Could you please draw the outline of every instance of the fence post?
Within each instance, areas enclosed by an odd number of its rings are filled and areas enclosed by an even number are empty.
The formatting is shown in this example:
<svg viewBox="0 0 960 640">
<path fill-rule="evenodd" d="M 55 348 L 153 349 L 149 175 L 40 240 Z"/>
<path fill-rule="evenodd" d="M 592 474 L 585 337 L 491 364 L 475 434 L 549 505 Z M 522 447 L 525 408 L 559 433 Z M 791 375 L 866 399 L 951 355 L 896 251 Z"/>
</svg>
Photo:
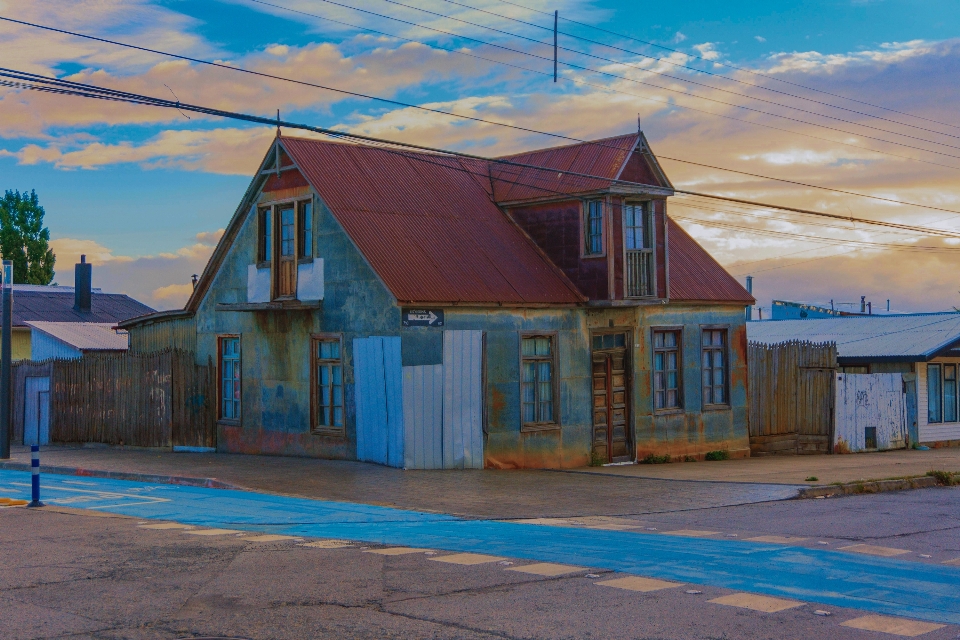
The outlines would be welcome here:
<svg viewBox="0 0 960 640">
<path fill-rule="evenodd" d="M 32 483 L 32 501 L 26 506 L 32 508 L 45 506 L 40 500 L 40 480 L 39 469 L 40 465 L 39 456 L 39 445 L 31 445 L 31 461 Z"/>
</svg>

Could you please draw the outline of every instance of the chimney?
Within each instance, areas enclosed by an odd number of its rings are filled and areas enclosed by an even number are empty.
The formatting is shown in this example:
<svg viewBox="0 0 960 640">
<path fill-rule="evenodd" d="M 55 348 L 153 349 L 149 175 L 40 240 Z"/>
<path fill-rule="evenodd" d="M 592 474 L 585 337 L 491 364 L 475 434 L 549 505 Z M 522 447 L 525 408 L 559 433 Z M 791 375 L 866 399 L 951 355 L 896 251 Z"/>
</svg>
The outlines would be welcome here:
<svg viewBox="0 0 960 640">
<path fill-rule="evenodd" d="M 865 296 L 861 296 L 860 303 L 860 313 L 863 314 L 866 312 L 866 307 Z"/>
<path fill-rule="evenodd" d="M 748 275 L 746 278 L 746 290 L 752 297 L 753 293 L 753 276 Z M 748 305 L 745 310 L 746 320 L 748 321 L 752 321 L 752 306 Z"/>
<path fill-rule="evenodd" d="M 92 265 L 86 262 L 86 256 L 82 254 L 80 263 L 75 265 L 75 310 L 82 313 L 89 313 L 91 309 Z"/>
<path fill-rule="evenodd" d="M 872 315 L 872 301 L 867 303 L 868 309 L 868 315 Z"/>
<path fill-rule="evenodd" d="M 887 299 L 887 302 L 886 309 L 889 314 L 890 311 L 890 299 Z"/>
</svg>

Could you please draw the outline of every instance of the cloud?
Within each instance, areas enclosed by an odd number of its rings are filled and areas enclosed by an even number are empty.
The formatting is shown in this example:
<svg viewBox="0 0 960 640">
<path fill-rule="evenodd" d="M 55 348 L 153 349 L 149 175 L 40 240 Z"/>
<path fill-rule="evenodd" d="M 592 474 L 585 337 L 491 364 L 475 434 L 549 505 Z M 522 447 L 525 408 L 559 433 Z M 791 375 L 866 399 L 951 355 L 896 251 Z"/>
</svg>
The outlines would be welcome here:
<svg viewBox="0 0 960 640">
<path fill-rule="evenodd" d="M 709 61 L 719 59 L 720 55 L 715 49 L 715 43 L 708 42 L 692 46 L 696 50 L 697 50 L 702 58 Z"/>
<path fill-rule="evenodd" d="M 762 43 L 766 42 L 766 38 L 758 35 L 753 37 L 755 38 L 754 39 L 759 42 Z"/>
<path fill-rule="evenodd" d="M 672 40 L 672 42 L 678 44 L 686 40 L 687 40 L 687 36 L 681 32 L 678 31 L 675 35 Z"/>
</svg>

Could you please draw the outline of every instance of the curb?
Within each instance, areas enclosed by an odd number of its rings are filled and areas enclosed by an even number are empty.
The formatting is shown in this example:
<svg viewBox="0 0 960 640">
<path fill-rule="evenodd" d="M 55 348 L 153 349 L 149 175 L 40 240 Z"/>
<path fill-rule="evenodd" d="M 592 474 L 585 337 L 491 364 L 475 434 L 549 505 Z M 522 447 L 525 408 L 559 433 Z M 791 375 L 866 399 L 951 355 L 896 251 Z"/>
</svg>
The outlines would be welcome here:
<svg viewBox="0 0 960 640">
<path fill-rule="evenodd" d="M 204 478 L 181 476 L 100 470 L 95 470 L 71 467 L 51 466 L 42 466 L 42 472 L 51 474 L 92 477 L 153 483 L 167 484 L 208 488 L 242 490 L 243 488 L 237 485 L 212 478 Z M 30 471 L 32 466 L 28 463 L 12 462 L 0 462 L 0 470 Z"/>
<path fill-rule="evenodd" d="M 836 485 L 817 486 L 800 489 L 798 493 L 798 498 L 809 498 L 828 497 L 842 495 L 853 495 L 926 488 L 938 486 L 937 478 L 926 476 L 913 478 L 855 482 Z"/>
</svg>

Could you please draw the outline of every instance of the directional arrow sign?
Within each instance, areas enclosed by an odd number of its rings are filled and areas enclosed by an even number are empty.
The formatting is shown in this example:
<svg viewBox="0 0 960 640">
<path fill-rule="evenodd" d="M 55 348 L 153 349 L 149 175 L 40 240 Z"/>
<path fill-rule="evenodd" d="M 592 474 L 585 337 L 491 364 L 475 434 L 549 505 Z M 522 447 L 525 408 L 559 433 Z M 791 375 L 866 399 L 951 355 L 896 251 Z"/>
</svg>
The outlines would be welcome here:
<svg viewBox="0 0 960 640">
<path fill-rule="evenodd" d="M 402 325 L 405 327 L 422 326 L 431 327 L 442 327 L 444 324 L 444 311 L 441 309 L 402 309 Z"/>
</svg>

